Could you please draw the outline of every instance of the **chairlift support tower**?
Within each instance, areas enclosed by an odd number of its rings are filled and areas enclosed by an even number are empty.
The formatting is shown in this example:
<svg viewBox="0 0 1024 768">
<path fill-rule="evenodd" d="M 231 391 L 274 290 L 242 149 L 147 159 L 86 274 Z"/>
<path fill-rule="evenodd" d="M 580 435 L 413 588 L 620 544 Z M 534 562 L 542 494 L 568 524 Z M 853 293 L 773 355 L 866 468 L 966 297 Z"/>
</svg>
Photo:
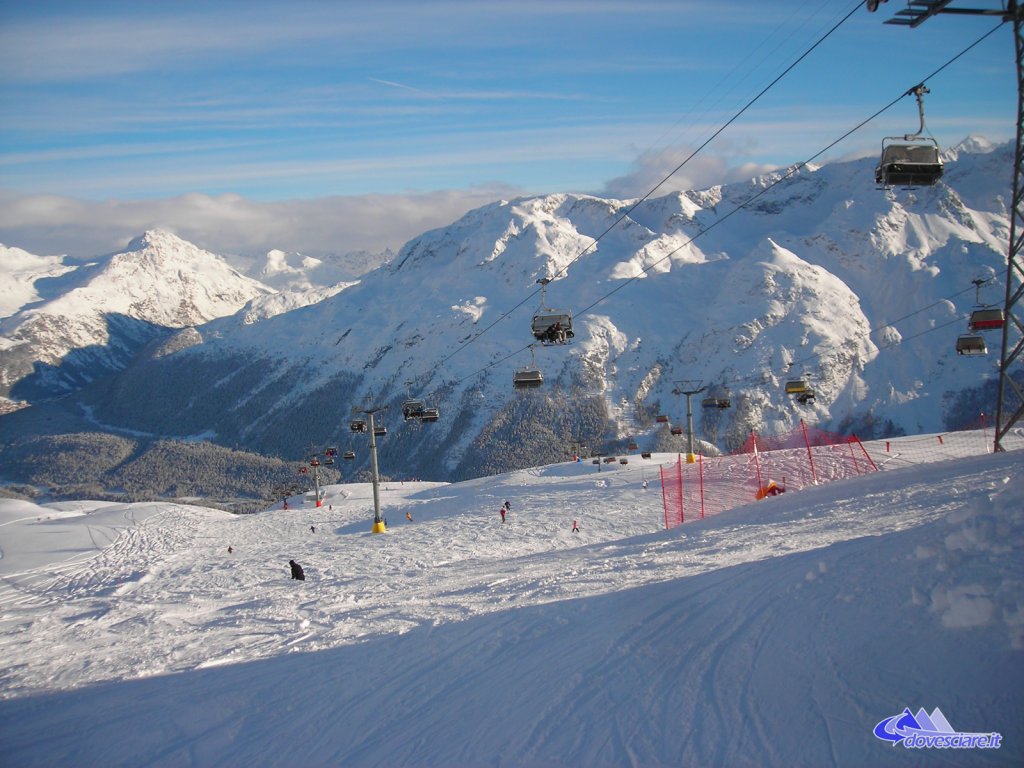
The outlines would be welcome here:
<svg viewBox="0 0 1024 768">
<path fill-rule="evenodd" d="M 379 475 L 376 445 L 376 430 L 374 422 L 374 414 L 384 409 L 380 407 L 371 407 L 360 411 L 367 416 L 368 426 L 372 481 L 372 491 L 374 507 L 374 518 L 371 533 L 385 533 L 387 528 L 381 513 L 379 489 Z"/>
<path fill-rule="evenodd" d="M 991 0 L 997 8 L 969 8 L 949 7 L 954 0 L 909 0 L 906 6 L 884 23 L 915 28 L 930 18 L 941 14 L 997 17 L 1012 24 L 1015 44 L 1015 61 L 1018 89 L 1017 121 L 1012 190 L 1012 207 L 1007 258 L 1006 287 L 996 410 L 994 451 L 1003 451 L 1002 439 L 1024 415 L 1024 389 L 1010 375 L 1010 366 L 1024 355 L 1024 308 L 1021 303 L 1024 296 L 1024 220 L 1024 12 L 1018 0 Z M 882 0 L 866 0 L 867 10 L 875 11 Z M 1017 341 L 1012 341 L 1010 337 L 1013 328 L 1017 331 Z M 1011 399 L 1011 395 L 1016 397 L 1015 403 L 1003 402 Z"/>
<path fill-rule="evenodd" d="M 673 391 L 676 394 L 681 394 L 686 396 L 687 409 L 687 463 L 695 463 L 696 459 L 693 446 L 693 416 L 691 402 L 691 397 L 704 391 L 708 388 L 702 385 L 702 381 L 686 380 L 674 382 L 681 387 Z"/>
</svg>

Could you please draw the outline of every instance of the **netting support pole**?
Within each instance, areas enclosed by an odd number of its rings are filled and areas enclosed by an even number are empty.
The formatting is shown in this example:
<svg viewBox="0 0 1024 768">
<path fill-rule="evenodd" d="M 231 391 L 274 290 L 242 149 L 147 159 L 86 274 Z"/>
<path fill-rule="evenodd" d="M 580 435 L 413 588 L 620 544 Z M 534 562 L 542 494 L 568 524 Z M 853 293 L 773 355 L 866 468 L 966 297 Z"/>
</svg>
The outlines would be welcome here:
<svg viewBox="0 0 1024 768">
<path fill-rule="evenodd" d="M 756 431 L 751 430 L 751 434 L 753 449 L 753 453 L 754 457 L 758 491 L 760 491 L 763 486 L 758 452 Z"/>
<path fill-rule="evenodd" d="M 812 484 L 817 485 L 816 471 L 815 469 L 814 462 L 809 440 L 807 429 L 804 421 L 801 418 L 800 423 L 804 438 L 812 477 Z"/>
<path fill-rule="evenodd" d="M 703 466 L 702 456 L 698 455 L 699 486 L 700 490 L 700 506 L 701 504 L 700 518 L 704 519 L 705 515 L 704 500 Z"/>
<path fill-rule="evenodd" d="M 679 509 L 679 516 L 680 524 L 685 523 L 685 518 L 683 500 L 682 460 L 682 457 L 680 453 L 677 462 L 677 466 Z"/>
<path fill-rule="evenodd" d="M 670 527 L 669 522 L 669 512 L 667 495 L 666 490 L 666 485 L 665 470 L 663 465 L 659 465 L 659 470 L 661 481 L 663 500 L 663 505 L 665 520 L 665 526 L 667 531 Z"/>
</svg>

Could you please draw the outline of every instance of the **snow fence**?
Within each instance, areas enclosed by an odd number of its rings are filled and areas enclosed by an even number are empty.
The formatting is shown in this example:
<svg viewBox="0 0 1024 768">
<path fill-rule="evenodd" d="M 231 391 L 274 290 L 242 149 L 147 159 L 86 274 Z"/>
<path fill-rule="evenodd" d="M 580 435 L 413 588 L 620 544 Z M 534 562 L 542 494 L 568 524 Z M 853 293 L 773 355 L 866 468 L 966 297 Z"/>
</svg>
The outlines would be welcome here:
<svg viewBox="0 0 1024 768">
<path fill-rule="evenodd" d="M 846 436 L 807 426 L 801 421 L 799 427 L 784 434 L 767 437 L 753 433 L 739 450 L 727 456 L 708 458 L 697 456 L 694 463 L 685 463 L 681 454 L 674 465 L 662 465 L 660 469 L 666 528 L 672 528 L 688 520 L 703 518 L 765 497 L 861 475 L 878 469 L 877 465 L 856 436 Z"/>
</svg>

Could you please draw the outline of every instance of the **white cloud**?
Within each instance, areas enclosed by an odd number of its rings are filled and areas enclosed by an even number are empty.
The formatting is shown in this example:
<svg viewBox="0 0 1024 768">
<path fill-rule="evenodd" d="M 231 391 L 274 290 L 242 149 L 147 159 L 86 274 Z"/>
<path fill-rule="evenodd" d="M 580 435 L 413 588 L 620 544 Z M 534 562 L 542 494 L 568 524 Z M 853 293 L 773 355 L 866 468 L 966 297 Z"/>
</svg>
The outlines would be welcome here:
<svg viewBox="0 0 1024 768">
<path fill-rule="evenodd" d="M 195 193 L 164 199 L 88 201 L 63 196 L 0 194 L 0 243 L 41 255 L 67 254 L 80 258 L 116 251 L 147 229 L 164 228 L 208 250 L 226 256 L 261 257 L 273 248 L 313 255 L 340 254 L 361 250 L 376 252 L 399 249 L 406 241 L 425 231 L 451 223 L 467 211 L 500 198 L 521 195 L 520 191 L 506 186 L 385 195 L 340 196 L 262 203 L 232 194 L 213 196 Z"/>
<path fill-rule="evenodd" d="M 673 192 L 703 189 L 714 185 L 746 180 L 775 169 L 777 166 L 742 161 L 734 163 L 729 155 L 701 152 L 691 158 L 693 150 L 687 147 L 675 147 L 658 152 L 646 152 L 637 157 L 626 174 L 609 180 L 598 195 L 618 199 L 630 199 L 645 196 L 657 187 L 654 196 L 660 196 Z"/>
</svg>

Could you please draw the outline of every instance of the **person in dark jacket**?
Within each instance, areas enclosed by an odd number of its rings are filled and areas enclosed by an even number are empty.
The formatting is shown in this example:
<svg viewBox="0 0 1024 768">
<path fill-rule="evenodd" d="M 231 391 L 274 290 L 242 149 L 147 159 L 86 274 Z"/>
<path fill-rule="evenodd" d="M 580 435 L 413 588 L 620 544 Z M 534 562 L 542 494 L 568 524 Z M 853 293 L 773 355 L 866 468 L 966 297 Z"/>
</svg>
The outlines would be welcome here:
<svg viewBox="0 0 1024 768">
<path fill-rule="evenodd" d="M 302 568 L 298 563 L 293 560 L 289 560 L 289 564 L 291 568 L 291 578 L 297 580 L 305 580 L 304 572 Z"/>
</svg>

